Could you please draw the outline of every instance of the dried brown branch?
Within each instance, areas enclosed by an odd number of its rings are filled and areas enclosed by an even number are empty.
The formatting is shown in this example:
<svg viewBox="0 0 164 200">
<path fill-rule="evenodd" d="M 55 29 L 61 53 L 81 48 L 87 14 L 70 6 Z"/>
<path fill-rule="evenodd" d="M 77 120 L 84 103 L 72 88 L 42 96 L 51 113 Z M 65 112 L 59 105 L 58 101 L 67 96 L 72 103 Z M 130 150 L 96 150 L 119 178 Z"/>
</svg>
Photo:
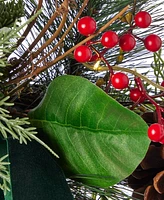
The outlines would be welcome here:
<svg viewBox="0 0 164 200">
<path fill-rule="evenodd" d="M 87 42 L 92 39 L 99 34 L 109 27 L 109 26 L 121 16 L 128 10 L 130 6 L 129 5 L 127 6 L 115 16 L 102 27 L 94 34 L 88 37 L 70 49 L 62 55 L 60 55 L 53 60 L 54 61 L 48 62 L 44 65 L 45 66 L 39 67 L 35 66 L 34 72 L 33 70 L 30 74 L 31 75 L 22 76 L 24 77 L 19 77 L 14 80 L 11 81 L 7 84 L 18 83 L 23 80 L 27 80 L 25 81 L 29 82 L 29 79 L 26 78 L 34 79 L 37 75 L 46 70 L 52 66 L 59 61 L 63 59 L 71 53 L 79 46 Z M 15 88 L 7 95 L 14 94 L 12 93 L 16 91 L 16 88 Z M 20 84 L 19 86 L 19 90 L 21 88 Z M 64 34 L 63 38 L 63 40 L 65 36 Z M 88 0 L 84 1 L 86 3 L 87 1 Z M 48 45 L 47 43 L 45 47 Z M 25 63 L 26 65 L 28 64 L 26 63 Z M 59 42 L 58 45 L 59 47 Z M 57 48 L 56 46 L 55 48 Z M 29 60 L 30 62 L 30 59 Z M 24 86 L 24 83 L 23 84 Z"/>
<path fill-rule="evenodd" d="M 41 52 L 49 45 L 50 45 L 53 40 L 59 35 L 62 29 L 63 28 L 67 18 L 67 14 L 68 10 L 67 12 L 68 6 L 69 5 L 65 3 L 64 6 L 65 4 L 65 11 L 64 11 L 62 20 L 58 28 L 55 32 L 51 37 L 52 38 L 50 38 L 37 50 L 38 51 L 34 53 L 34 58 L 36 58 L 40 53 Z"/>
<path fill-rule="evenodd" d="M 83 40 L 73 47 L 63 54 L 64 55 L 59 56 L 54 60 L 48 63 L 47 62 L 47 66 L 45 66 L 38 68 L 35 70 L 35 74 L 39 74 L 48 68 L 52 66 L 59 61 L 63 59 L 67 56 L 79 46 L 83 44 L 84 44 L 92 39 L 96 36 L 98 35 L 106 29 L 115 21 L 121 16 L 128 10 L 130 6 L 129 5 L 127 6 L 121 11 L 116 15 L 102 27 L 94 34 L 90 36 Z"/>
<path fill-rule="evenodd" d="M 48 21 L 46 25 L 44 27 L 40 33 L 33 42 L 28 48 L 27 51 L 25 51 L 23 55 L 19 58 L 20 62 L 26 58 L 27 56 L 37 44 L 44 35 L 46 31 L 47 31 L 50 26 L 59 15 L 63 9 L 64 6 L 65 8 L 65 5 L 68 5 L 68 0 L 65 0 L 57 10 L 56 10 Z M 13 73 L 20 71 L 23 67 L 24 68 L 26 63 L 23 66 Z M 16 65 L 15 67 L 17 67 Z"/>
<path fill-rule="evenodd" d="M 44 34 L 57 16 L 59 16 L 59 13 L 63 13 L 62 20 L 57 30 L 56 31 L 49 40 L 44 43 L 35 53 L 31 53 L 30 58 L 25 62 L 21 65 L 22 66 L 16 69 L 18 70 L 14 70 L 12 74 L 11 72 L 11 75 L 21 71 L 29 64 L 32 62 L 31 58 L 31 56 L 33 60 L 34 59 L 49 45 L 50 45 L 53 40 L 58 36 L 64 25 L 66 21 L 67 15 L 68 6 L 68 2 L 69 1 L 65 0 L 59 8 L 58 8 L 50 19 L 45 26 L 41 32 L 31 45 L 29 47 L 25 53 L 21 56 L 19 60 L 23 60 L 35 46 L 44 35 Z M 11 85 L 9 84 L 17 83 L 23 79 L 30 77 L 32 72 L 28 72 L 31 74 L 26 75 L 22 73 L 22 76 L 20 76 L 8 82 L 6 85 Z M 30 71 L 30 68 L 27 70 Z"/>
<path fill-rule="evenodd" d="M 29 33 L 31 29 L 34 25 L 36 21 L 37 17 L 30 23 L 29 23 L 26 29 L 22 35 L 22 36 L 17 42 L 17 46 L 18 46 L 22 43 Z M 31 17 L 40 10 L 42 6 L 43 0 L 39 0 L 39 1 L 36 11 L 33 11 L 30 17 Z"/>
<path fill-rule="evenodd" d="M 87 4 L 89 0 L 85 0 L 81 8 L 71 24 L 70 25 L 66 31 L 60 39 L 60 41 L 53 47 L 54 48 L 50 50 L 49 53 L 48 53 L 37 62 L 36 65 L 37 65 L 42 62 L 46 58 L 51 55 L 51 53 L 55 52 L 55 51 L 62 43 L 65 38 L 72 28 L 73 26 L 76 22 L 82 13 Z"/>
</svg>

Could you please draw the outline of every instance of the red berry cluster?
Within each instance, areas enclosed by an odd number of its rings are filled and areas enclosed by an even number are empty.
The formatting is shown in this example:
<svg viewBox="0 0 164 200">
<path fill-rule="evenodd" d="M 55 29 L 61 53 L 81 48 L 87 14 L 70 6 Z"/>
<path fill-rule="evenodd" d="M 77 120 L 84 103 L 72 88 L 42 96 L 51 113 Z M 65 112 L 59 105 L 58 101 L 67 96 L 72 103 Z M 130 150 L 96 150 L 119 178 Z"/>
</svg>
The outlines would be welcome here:
<svg viewBox="0 0 164 200">
<path fill-rule="evenodd" d="M 130 28 L 127 32 L 120 36 L 117 35 L 117 33 L 111 30 L 107 31 L 103 33 L 101 38 L 98 42 L 97 40 L 96 43 L 100 43 L 106 48 L 112 48 L 116 46 L 118 44 L 123 51 L 128 52 L 132 50 L 136 45 L 136 39 L 138 39 L 142 41 L 143 42 L 146 49 L 153 52 L 157 51 L 161 48 L 162 42 L 161 38 L 157 35 L 155 34 L 151 34 L 147 36 L 147 37 L 143 39 L 138 37 L 134 34 L 133 33 L 133 29 L 136 27 L 142 28 L 146 28 L 151 25 L 152 19 L 149 13 L 145 11 L 139 11 L 134 17 L 134 25 L 130 27 Z M 80 34 L 87 36 L 94 34 L 96 30 L 96 22 L 93 18 L 89 16 L 85 16 L 80 19 L 77 24 L 77 28 Z M 91 45 L 89 44 L 94 44 L 94 42 L 92 42 L 92 43 L 84 45 L 79 46 L 75 51 L 74 54 L 74 58 L 79 62 L 86 62 L 93 61 L 92 56 L 92 52 L 90 47 Z"/>
<path fill-rule="evenodd" d="M 98 60 L 103 60 L 107 65 L 110 71 L 110 75 L 107 89 L 111 83 L 115 89 L 121 89 L 128 88 L 130 91 L 130 98 L 134 103 L 136 105 L 142 103 L 146 100 L 150 101 L 156 108 L 158 119 L 158 123 L 153 124 L 149 127 L 148 132 L 148 136 L 152 141 L 157 142 L 164 144 L 164 120 L 161 113 L 164 112 L 164 108 L 160 107 L 154 100 L 155 97 L 151 97 L 146 91 L 140 78 L 135 76 L 135 80 L 136 86 L 135 88 L 129 88 L 129 83 L 129 79 L 127 75 L 122 72 L 114 73 L 112 68 L 109 64 L 104 57 L 104 55 L 108 49 L 114 48 L 117 44 L 120 46 L 121 51 L 128 52 L 135 48 L 136 42 L 136 38 L 143 42 L 146 49 L 152 52 L 158 51 L 161 48 L 162 42 L 160 37 L 154 34 L 150 34 L 144 39 L 140 38 L 133 33 L 134 28 L 137 27 L 142 28 L 146 28 L 150 26 L 152 19 L 149 13 L 145 11 L 140 11 L 134 16 L 134 20 L 131 24 L 129 30 L 119 37 L 115 31 L 109 30 L 103 33 L 100 40 L 94 42 L 90 41 L 85 44 L 80 46 L 75 49 L 74 53 L 74 57 L 77 61 L 82 63 L 85 62 L 92 62 Z M 96 29 L 96 21 L 92 17 L 86 16 L 78 20 L 77 27 L 79 33 L 85 36 L 89 36 L 95 33 Z M 92 46 L 97 43 L 101 43 L 105 49 L 101 52 L 98 51 Z M 164 86 L 164 80 L 160 85 Z M 164 96 L 164 92 L 162 92 L 160 96 Z M 95 52 L 92 56 L 92 49 Z"/>
</svg>

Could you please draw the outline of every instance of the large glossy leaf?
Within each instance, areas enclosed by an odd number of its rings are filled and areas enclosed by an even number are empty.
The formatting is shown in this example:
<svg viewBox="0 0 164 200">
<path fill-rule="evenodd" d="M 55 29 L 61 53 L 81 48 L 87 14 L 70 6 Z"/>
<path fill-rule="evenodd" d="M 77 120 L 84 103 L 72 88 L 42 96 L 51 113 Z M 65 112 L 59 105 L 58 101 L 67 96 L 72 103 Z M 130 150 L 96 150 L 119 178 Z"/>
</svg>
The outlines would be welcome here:
<svg viewBox="0 0 164 200">
<path fill-rule="evenodd" d="M 87 184 L 104 187 L 115 184 L 129 175 L 137 166 L 143 158 L 148 148 L 149 142 L 147 135 L 147 124 L 136 114 L 121 105 L 96 86 L 85 79 L 80 77 L 66 75 L 57 78 L 51 83 L 44 98 L 37 108 L 28 113 L 33 125 L 43 132 L 46 139 L 49 143 L 60 156 L 59 161 L 67 176 L 74 178 Z"/>
</svg>

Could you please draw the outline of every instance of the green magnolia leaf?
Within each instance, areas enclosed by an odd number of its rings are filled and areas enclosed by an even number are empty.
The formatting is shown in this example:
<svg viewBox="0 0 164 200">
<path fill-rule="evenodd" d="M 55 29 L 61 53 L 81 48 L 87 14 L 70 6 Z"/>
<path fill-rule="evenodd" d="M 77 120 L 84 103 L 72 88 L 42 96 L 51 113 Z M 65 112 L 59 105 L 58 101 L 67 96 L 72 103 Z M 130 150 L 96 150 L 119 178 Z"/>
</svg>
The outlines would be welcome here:
<svg viewBox="0 0 164 200">
<path fill-rule="evenodd" d="M 135 113 L 125 108 L 109 96 L 96 86 L 85 79 L 80 77 L 66 75 L 57 78 L 51 83 L 44 98 L 40 104 L 33 110 L 29 114 L 32 124 L 38 128 L 44 135 L 50 146 L 53 147 L 57 154 L 60 156 L 59 161 L 65 173 L 69 177 L 74 178 L 86 184 L 103 187 L 107 187 L 116 183 L 130 175 L 144 157 L 149 145 L 149 140 L 147 137 L 147 124 Z"/>
</svg>

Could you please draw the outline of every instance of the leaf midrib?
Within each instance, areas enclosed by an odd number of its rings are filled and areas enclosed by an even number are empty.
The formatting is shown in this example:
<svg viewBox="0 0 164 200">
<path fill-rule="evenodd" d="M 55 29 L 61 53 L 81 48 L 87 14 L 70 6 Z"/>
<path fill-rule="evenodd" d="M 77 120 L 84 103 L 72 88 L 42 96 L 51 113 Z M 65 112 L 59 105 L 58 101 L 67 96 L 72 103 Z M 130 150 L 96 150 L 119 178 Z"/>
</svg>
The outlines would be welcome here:
<svg viewBox="0 0 164 200">
<path fill-rule="evenodd" d="M 52 124 L 50 125 L 55 124 L 62 127 L 68 127 L 81 130 L 84 129 L 82 130 L 87 130 L 93 132 L 106 132 L 106 133 L 110 132 L 114 132 L 115 135 L 121 132 L 127 133 L 125 132 L 129 133 L 129 129 L 125 130 L 126 129 L 122 130 L 124 129 L 119 130 L 113 129 L 114 130 L 108 129 L 110 130 L 100 129 L 95 129 L 84 126 L 75 126 L 71 124 L 63 124 L 56 121 L 43 120 L 42 118 L 42 120 L 38 119 L 32 119 L 29 121 L 33 122 L 48 123 Z M 133 133 L 141 133 L 141 130 L 137 131 L 137 130 L 134 131 L 133 129 Z"/>
</svg>

